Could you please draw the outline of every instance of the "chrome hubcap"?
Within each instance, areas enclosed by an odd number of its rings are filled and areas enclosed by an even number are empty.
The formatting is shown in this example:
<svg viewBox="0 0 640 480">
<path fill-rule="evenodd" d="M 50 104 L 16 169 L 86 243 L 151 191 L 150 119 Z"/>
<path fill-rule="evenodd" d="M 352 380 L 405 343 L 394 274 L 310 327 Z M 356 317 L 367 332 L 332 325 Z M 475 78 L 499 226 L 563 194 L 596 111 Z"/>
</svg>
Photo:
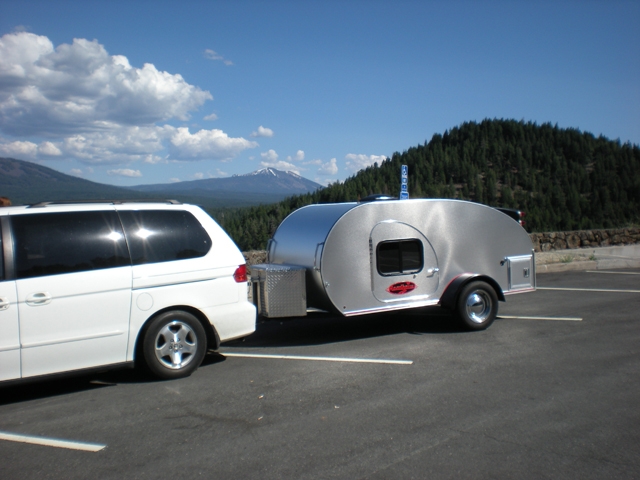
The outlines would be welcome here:
<svg viewBox="0 0 640 480">
<path fill-rule="evenodd" d="M 155 353 L 158 360 L 166 367 L 172 369 L 179 369 L 183 368 L 191 362 L 197 349 L 197 341 L 195 333 L 188 324 L 178 321 L 173 321 L 162 328 L 157 335 L 155 343 Z"/>
<path fill-rule="evenodd" d="M 485 291 L 474 291 L 467 297 L 466 304 L 466 309 L 467 315 L 474 323 L 481 324 L 488 319 L 492 308 L 492 302 L 490 297 Z"/>
</svg>

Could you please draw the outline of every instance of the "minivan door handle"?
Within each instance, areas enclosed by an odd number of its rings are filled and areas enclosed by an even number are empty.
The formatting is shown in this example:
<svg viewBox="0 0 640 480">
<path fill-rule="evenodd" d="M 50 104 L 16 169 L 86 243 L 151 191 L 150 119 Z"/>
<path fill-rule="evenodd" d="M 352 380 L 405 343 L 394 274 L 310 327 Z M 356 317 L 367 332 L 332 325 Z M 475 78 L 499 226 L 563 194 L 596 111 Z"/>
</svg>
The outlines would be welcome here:
<svg viewBox="0 0 640 480">
<path fill-rule="evenodd" d="M 51 295 L 47 292 L 39 292 L 37 293 L 29 294 L 26 298 L 26 304 L 32 306 L 40 306 L 50 304 L 52 299 Z"/>
<path fill-rule="evenodd" d="M 7 299 L 0 297 L 0 311 L 8 309 L 10 305 L 9 301 Z"/>
</svg>

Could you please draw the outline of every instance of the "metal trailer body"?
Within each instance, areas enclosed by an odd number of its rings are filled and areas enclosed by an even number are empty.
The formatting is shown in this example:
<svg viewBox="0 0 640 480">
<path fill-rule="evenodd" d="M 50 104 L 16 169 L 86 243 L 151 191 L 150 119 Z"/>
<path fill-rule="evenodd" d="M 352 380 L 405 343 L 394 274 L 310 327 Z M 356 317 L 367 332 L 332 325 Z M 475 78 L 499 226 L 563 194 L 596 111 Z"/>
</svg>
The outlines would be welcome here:
<svg viewBox="0 0 640 480">
<path fill-rule="evenodd" d="M 307 306 L 348 316 L 433 305 L 455 308 L 459 292 L 470 280 L 482 280 L 495 290 L 497 299 L 504 300 L 504 294 L 535 290 L 535 263 L 531 240 L 525 230 L 508 216 L 488 206 L 460 200 L 416 199 L 409 200 L 310 205 L 294 211 L 279 226 L 268 245 L 268 264 L 257 267 L 267 270 L 278 265 L 300 270 L 303 266 Z M 404 266 L 393 265 L 398 254 Z"/>
</svg>

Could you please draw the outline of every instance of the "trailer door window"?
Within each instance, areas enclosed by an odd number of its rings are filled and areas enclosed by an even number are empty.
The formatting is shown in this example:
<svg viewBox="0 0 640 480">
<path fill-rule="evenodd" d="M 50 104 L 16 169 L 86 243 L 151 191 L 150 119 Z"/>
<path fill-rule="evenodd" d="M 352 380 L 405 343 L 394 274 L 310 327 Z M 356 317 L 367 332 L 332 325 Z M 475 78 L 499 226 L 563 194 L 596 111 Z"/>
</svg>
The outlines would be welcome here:
<svg viewBox="0 0 640 480">
<path fill-rule="evenodd" d="M 378 273 L 385 276 L 394 275 L 414 274 L 421 271 L 424 265 L 423 252 L 423 246 L 421 241 L 416 239 L 410 239 L 406 240 L 401 240 L 387 241 L 379 243 L 376 248 L 376 260 Z"/>
</svg>

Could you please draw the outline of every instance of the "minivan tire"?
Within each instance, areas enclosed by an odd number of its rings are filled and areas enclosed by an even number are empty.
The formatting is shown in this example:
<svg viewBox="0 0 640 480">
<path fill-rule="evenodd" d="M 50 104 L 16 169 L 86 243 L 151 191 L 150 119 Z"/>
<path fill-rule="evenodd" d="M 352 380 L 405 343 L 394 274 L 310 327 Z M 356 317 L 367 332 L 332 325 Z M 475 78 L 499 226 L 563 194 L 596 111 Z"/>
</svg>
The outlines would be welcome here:
<svg viewBox="0 0 640 480">
<path fill-rule="evenodd" d="M 163 313 L 154 318 L 145 330 L 142 346 L 142 351 L 146 367 L 155 376 L 162 379 L 173 379 L 186 377 L 192 374 L 201 364 L 206 352 L 207 342 L 205 330 L 197 318 L 188 312 L 176 310 Z"/>
</svg>

